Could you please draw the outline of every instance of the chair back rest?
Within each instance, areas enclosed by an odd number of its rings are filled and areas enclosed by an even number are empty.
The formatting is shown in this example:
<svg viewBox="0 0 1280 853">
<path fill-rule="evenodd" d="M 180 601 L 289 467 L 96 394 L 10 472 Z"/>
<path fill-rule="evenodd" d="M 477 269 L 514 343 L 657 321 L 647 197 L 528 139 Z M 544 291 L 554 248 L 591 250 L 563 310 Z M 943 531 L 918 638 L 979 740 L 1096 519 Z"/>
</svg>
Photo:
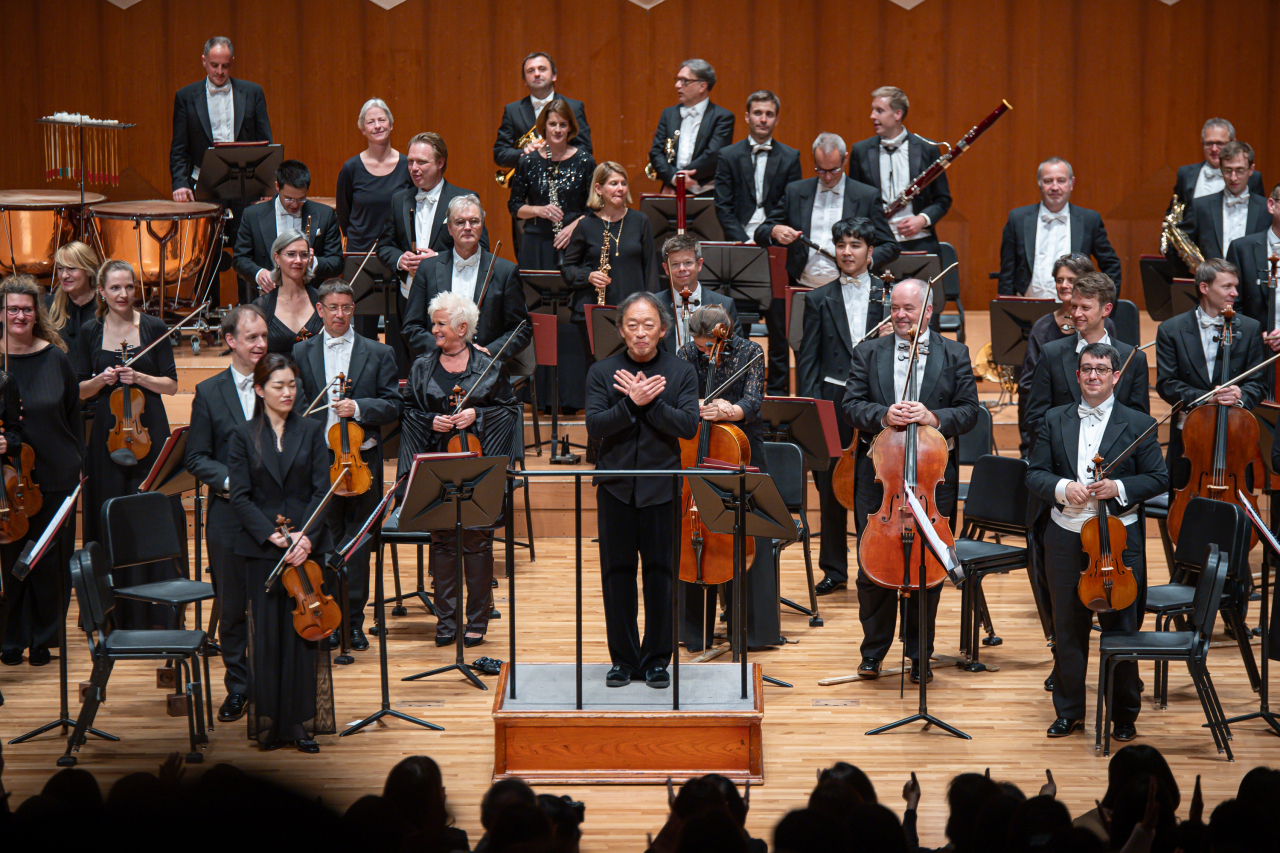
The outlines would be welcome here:
<svg viewBox="0 0 1280 853">
<path fill-rule="evenodd" d="M 1229 577 L 1238 577 L 1242 571 L 1247 571 L 1250 534 L 1250 524 L 1243 510 L 1235 504 L 1195 496 L 1188 502 L 1174 552 L 1174 564 L 1197 570 L 1202 569 L 1204 557 L 1210 545 L 1216 545 L 1222 553 Z"/>
<path fill-rule="evenodd" d="M 1197 635 L 1197 642 L 1206 648 L 1212 635 L 1217 614 L 1224 590 L 1230 555 L 1215 544 L 1209 544 L 1206 549 L 1205 562 L 1196 586 L 1192 607 L 1192 629 Z"/>
<path fill-rule="evenodd" d="M 767 468 L 787 508 L 792 511 L 798 511 L 803 503 L 803 494 L 806 484 L 802 450 L 796 445 L 788 442 L 767 442 L 763 443 Z"/>
<path fill-rule="evenodd" d="M 558 317 L 553 314 L 535 313 L 529 314 L 533 327 L 533 332 L 531 345 L 536 355 L 536 364 L 540 366 L 556 366 L 558 362 Z"/>
<path fill-rule="evenodd" d="M 111 567 L 124 567 L 166 560 L 178 560 L 181 556 L 181 547 L 169 497 L 158 492 L 146 492 L 109 499 L 102 507 L 103 544 Z"/>
<path fill-rule="evenodd" d="M 942 291 L 947 301 L 956 302 L 961 294 L 961 270 L 958 268 L 946 273 L 943 277 L 942 282 L 943 286 Z M 944 271 L 954 263 L 958 263 L 958 255 L 953 245 L 947 242 L 940 242 L 938 256 Z"/>
<path fill-rule="evenodd" d="M 959 436 L 957 450 L 959 465 L 974 465 L 980 456 L 996 453 L 993 438 L 993 422 L 991 410 L 982 405 L 979 409 L 979 416 L 973 428 Z"/>
<path fill-rule="evenodd" d="M 964 506 L 964 521 L 1001 532 L 1026 532 L 1026 517 L 1029 493 L 1025 480 L 1028 464 L 1024 459 L 987 454 L 978 458 L 973 467 L 968 494 Z"/>
<path fill-rule="evenodd" d="M 70 561 L 70 573 L 80 613 L 80 625 L 90 635 L 97 633 L 101 636 L 109 632 L 109 617 L 115 605 L 114 594 L 110 586 L 107 560 L 99 543 L 90 541 L 83 548 L 75 551 Z"/>
<path fill-rule="evenodd" d="M 1113 305 L 1111 318 L 1115 326 L 1117 340 L 1136 347 L 1140 345 L 1140 315 L 1136 304 L 1126 299 L 1117 299 Z"/>
</svg>

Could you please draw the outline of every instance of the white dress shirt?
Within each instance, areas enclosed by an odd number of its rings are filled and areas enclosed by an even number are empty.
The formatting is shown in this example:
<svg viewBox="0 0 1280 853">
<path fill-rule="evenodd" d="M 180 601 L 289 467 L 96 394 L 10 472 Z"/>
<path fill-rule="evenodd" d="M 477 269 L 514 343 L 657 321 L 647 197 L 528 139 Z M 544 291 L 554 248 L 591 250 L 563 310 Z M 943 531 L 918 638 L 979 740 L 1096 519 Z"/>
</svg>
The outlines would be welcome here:
<svg viewBox="0 0 1280 853">
<path fill-rule="evenodd" d="M 895 402 L 903 401 L 908 379 L 907 366 L 910 354 L 911 341 L 894 334 L 894 378 Z M 922 348 L 917 357 L 916 377 L 918 390 L 922 383 L 928 356 L 926 348 Z"/>
<path fill-rule="evenodd" d="M 1206 161 L 1198 174 L 1194 189 L 1193 199 L 1223 191 L 1225 187 L 1224 179 L 1220 170 L 1210 166 Z"/>
<path fill-rule="evenodd" d="M 766 213 L 764 208 L 765 194 L 764 181 L 767 162 L 772 146 L 772 138 L 760 143 L 751 141 L 754 170 L 754 185 L 756 207 L 750 219 L 743 225 L 748 237 L 748 241 L 752 241 L 755 228 L 762 224 L 766 217 Z"/>
<path fill-rule="evenodd" d="M 1211 318 L 1206 315 L 1201 308 L 1197 307 L 1195 313 L 1198 324 L 1201 341 L 1211 384 L 1217 385 L 1216 363 L 1219 347 L 1219 338 L 1222 333 L 1224 321 L 1222 317 Z"/>
<path fill-rule="evenodd" d="M 1053 278 L 1053 265 L 1056 260 L 1070 251 L 1070 204 L 1065 205 L 1058 214 L 1053 214 L 1041 203 L 1037 211 L 1036 226 L 1035 257 L 1033 261 L 1032 279 L 1025 294 L 1026 298 L 1057 299 L 1056 287 Z"/>
<path fill-rule="evenodd" d="M 842 274 L 840 276 L 842 298 L 849 326 L 851 344 L 856 347 L 865 334 L 871 287 L 870 274 L 864 271 L 860 276 L 852 277 Z"/>
<path fill-rule="evenodd" d="M 910 183 L 909 164 L 909 134 L 904 128 L 899 135 L 891 140 L 881 140 L 879 145 L 880 155 L 880 180 L 882 200 L 887 204 L 897 198 Z M 907 239 L 914 240 L 929 234 L 928 229 L 921 229 L 915 237 L 905 238 L 899 234 L 894 223 L 904 218 L 914 215 L 914 203 L 909 203 L 889 221 L 898 242 Z"/>
<path fill-rule="evenodd" d="M 462 259 L 455 249 L 452 253 L 453 261 L 451 292 L 461 295 L 474 302 L 477 294 L 479 264 L 482 251 L 478 248 L 470 258 Z"/>
<path fill-rule="evenodd" d="M 1051 515 L 1052 520 L 1062 528 L 1078 533 L 1088 519 L 1097 515 L 1097 499 L 1089 498 L 1084 505 L 1077 506 L 1067 502 L 1066 487 L 1071 481 L 1086 485 L 1093 482 L 1093 458 L 1097 455 L 1102 437 L 1114 407 L 1113 394 L 1095 408 L 1081 402 L 1077 408 L 1080 415 L 1080 427 L 1076 461 L 1077 480 L 1060 479 L 1055 488 L 1055 500 L 1063 505 L 1063 509 L 1053 508 Z M 1132 525 L 1137 519 L 1137 508 L 1119 517 L 1125 525 Z M 1128 503 L 1123 483 L 1117 479 L 1118 499 L 1121 504 Z M 1112 543 L 1113 555 L 1123 551 L 1125 543 Z"/>
<path fill-rule="evenodd" d="M 1078 354 L 1090 343 L 1082 336 L 1077 333 L 1077 341 L 1075 349 L 1076 353 Z M 1108 333 L 1105 330 L 1103 336 L 1096 342 L 1098 343 L 1108 345 L 1113 345 Z"/>
<path fill-rule="evenodd" d="M 334 394 L 334 383 L 338 374 L 348 375 L 355 336 L 354 329 L 349 327 L 344 335 L 338 338 L 331 337 L 327 330 L 322 331 L 324 350 L 325 379 L 329 389 L 327 398 L 331 404 L 339 398 Z M 326 430 L 339 421 L 338 417 L 331 406 L 327 409 Z M 357 403 L 355 417 L 359 418 L 359 407 Z"/>
<path fill-rule="evenodd" d="M 253 374 L 244 375 L 239 373 L 234 367 L 228 367 L 236 389 L 237 395 L 241 404 L 244 417 L 246 421 L 252 418 L 254 411 L 257 396 L 253 388 Z"/>
<path fill-rule="evenodd" d="M 1250 193 L 1247 187 L 1239 196 L 1233 196 L 1228 192 L 1223 192 L 1223 241 L 1222 248 L 1224 255 L 1234 240 L 1245 236 L 1249 206 Z"/>
<path fill-rule="evenodd" d="M 427 248 L 431 237 L 431 232 L 444 181 L 440 180 L 431 190 L 418 190 L 415 197 L 414 232 L 411 248 L 421 251 Z M 412 276 L 406 273 L 401 283 L 401 291 L 403 296 L 408 299 Z"/>
<path fill-rule="evenodd" d="M 1274 226 L 1267 231 L 1267 245 L 1266 252 L 1268 258 L 1273 256 L 1280 257 L 1280 234 L 1277 234 Z M 1276 315 L 1273 319 L 1273 329 L 1280 329 L 1280 299 L 1275 300 L 1277 306 Z"/>
<path fill-rule="evenodd" d="M 676 341 L 682 343 L 686 341 L 686 329 L 684 319 L 682 315 L 683 299 L 679 291 L 672 290 L 675 319 L 677 330 Z M 699 281 L 695 286 L 690 295 L 691 315 L 694 310 L 702 306 L 703 292 Z"/>
<path fill-rule="evenodd" d="M 222 87 L 215 87 L 206 76 L 206 100 L 210 121 L 210 126 L 214 143 L 234 141 L 234 102 L 230 78 Z M 193 163 L 192 180 L 197 182 L 201 169 L 201 163 Z"/>
<path fill-rule="evenodd" d="M 692 160 L 699 131 L 709 103 L 709 98 L 705 98 L 693 107 L 679 107 L 681 116 L 680 135 L 678 140 L 675 165 L 677 170 L 686 169 Z M 687 184 L 687 189 L 690 194 L 698 194 L 714 184 L 712 180 L 705 185 L 701 185 L 691 179 Z"/>
<path fill-rule="evenodd" d="M 531 100 L 531 104 L 535 113 L 535 119 L 540 117 L 542 111 L 550 102 L 556 98 L 554 90 L 548 94 L 546 98 L 540 99 L 534 96 L 530 95 Z"/>
<path fill-rule="evenodd" d="M 834 253 L 834 245 L 831 234 L 832 226 L 843 217 L 843 193 L 845 181 L 843 174 L 835 188 L 829 191 L 819 179 L 815 196 L 810 227 L 807 236 L 814 243 Z M 837 278 L 840 273 L 833 260 L 810 248 L 808 259 L 800 279 L 802 283 L 812 287 L 820 286 Z"/>
</svg>

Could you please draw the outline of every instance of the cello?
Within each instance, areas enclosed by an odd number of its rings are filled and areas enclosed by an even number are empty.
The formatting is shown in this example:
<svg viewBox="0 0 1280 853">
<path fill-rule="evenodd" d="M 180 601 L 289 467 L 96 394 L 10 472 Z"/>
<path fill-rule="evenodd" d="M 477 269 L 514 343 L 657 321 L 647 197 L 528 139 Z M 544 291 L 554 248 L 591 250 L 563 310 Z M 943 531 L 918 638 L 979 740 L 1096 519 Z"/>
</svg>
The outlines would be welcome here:
<svg viewBox="0 0 1280 853">
<path fill-rule="evenodd" d="M 329 428 L 327 437 L 329 446 L 334 455 L 330 473 L 331 482 L 343 481 L 343 485 L 337 489 L 336 494 L 343 496 L 355 496 L 363 494 L 372 486 L 373 478 L 369 468 L 362 458 L 360 448 L 366 438 L 363 428 L 349 418 L 339 417 L 338 422 Z M 352 383 L 340 372 L 335 379 L 336 391 L 335 403 L 344 398 L 349 391 Z"/>
</svg>

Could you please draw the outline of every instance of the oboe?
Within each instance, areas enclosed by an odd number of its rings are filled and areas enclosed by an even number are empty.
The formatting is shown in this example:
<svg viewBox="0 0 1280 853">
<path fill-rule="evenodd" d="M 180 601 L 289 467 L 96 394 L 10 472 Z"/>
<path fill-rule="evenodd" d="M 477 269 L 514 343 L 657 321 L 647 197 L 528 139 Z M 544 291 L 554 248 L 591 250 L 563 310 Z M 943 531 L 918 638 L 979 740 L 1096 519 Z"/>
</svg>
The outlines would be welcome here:
<svg viewBox="0 0 1280 853">
<path fill-rule="evenodd" d="M 555 168 L 551 170 L 548 176 L 549 192 L 549 203 L 559 209 L 560 203 L 558 191 L 558 186 L 559 166 L 555 164 Z M 553 223 L 552 228 L 553 234 L 558 237 L 563 227 L 563 218 Z M 551 157 L 548 149 L 547 158 L 550 163 Z"/>
<path fill-rule="evenodd" d="M 606 219 L 602 241 L 602 245 L 599 269 L 599 272 L 607 276 L 611 269 L 610 258 L 611 250 L 610 246 L 611 234 L 609 228 L 609 224 Z M 606 301 L 606 287 L 597 287 L 597 304 L 604 305 Z"/>
</svg>

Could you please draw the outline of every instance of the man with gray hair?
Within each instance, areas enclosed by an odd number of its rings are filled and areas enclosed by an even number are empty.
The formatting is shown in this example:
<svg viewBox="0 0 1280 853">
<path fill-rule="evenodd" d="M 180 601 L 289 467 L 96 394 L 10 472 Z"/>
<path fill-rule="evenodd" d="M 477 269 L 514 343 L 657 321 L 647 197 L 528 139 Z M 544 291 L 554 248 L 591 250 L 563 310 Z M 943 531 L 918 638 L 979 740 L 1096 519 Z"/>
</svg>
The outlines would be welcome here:
<svg viewBox="0 0 1280 853">
<path fill-rule="evenodd" d="M 662 111 L 649 154 L 649 162 L 662 185 L 664 194 L 673 194 L 676 174 L 684 174 L 688 180 L 687 188 L 690 195 L 708 195 L 713 193 L 720 149 L 732 142 L 734 127 L 734 113 L 709 101 L 709 93 L 717 81 L 712 65 L 701 59 L 689 59 L 682 64 L 674 80 L 679 103 Z M 668 160 L 668 140 L 672 146 L 673 158 Z"/>
<path fill-rule="evenodd" d="M 1219 155 L 1222 147 L 1228 143 L 1236 140 L 1235 129 L 1229 120 L 1215 117 L 1207 120 L 1202 127 L 1201 138 L 1203 161 L 1178 167 L 1174 190 L 1174 201 L 1181 201 L 1185 208 L 1189 208 L 1194 199 L 1220 192 L 1224 189 L 1224 184 Z M 1265 195 L 1264 184 L 1260 173 L 1256 171 L 1249 178 L 1248 188 L 1251 193 L 1260 197 Z"/>
</svg>

